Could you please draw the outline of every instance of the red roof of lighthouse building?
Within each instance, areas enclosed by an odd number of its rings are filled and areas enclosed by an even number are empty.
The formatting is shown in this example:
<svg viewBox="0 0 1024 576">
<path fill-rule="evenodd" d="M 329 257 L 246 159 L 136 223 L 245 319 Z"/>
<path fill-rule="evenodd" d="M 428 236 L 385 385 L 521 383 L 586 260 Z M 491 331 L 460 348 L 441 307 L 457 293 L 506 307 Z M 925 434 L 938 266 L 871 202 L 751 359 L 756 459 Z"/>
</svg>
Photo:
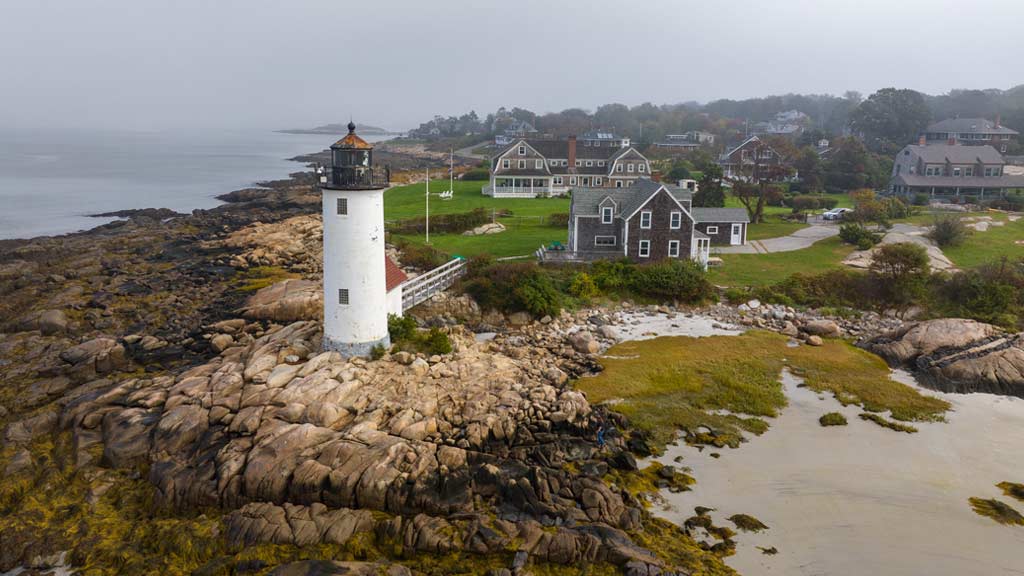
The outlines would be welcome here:
<svg viewBox="0 0 1024 576">
<path fill-rule="evenodd" d="M 371 149 L 374 147 L 364 140 L 355 133 L 355 124 L 351 121 L 348 125 L 348 134 L 331 146 L 331 148 L 350 149 Z"/>
<path fill-rule="evenodd" d="M 389 256 L 385 256 L 386 280 L 386 291 L 390 292 L 399 285 L 408 280 L 408 277 Z"/>
</svg>

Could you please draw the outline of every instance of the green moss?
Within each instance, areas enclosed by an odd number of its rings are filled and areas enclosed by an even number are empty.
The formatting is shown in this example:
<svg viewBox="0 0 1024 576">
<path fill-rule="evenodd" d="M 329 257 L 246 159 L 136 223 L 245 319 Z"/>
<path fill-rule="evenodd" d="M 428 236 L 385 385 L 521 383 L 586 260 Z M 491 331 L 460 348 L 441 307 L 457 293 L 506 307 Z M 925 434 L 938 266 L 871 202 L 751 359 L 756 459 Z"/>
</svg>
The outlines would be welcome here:
<svg viewBox="0 0 1024 576">
<path fill-rule="evenodd" d="M 653 448 L 660 452 L 673 439 L 678 429 L 684 430 L 690 443 L 737 447 L 744 432 L 760 435 L 769 427 L 765 417 L 774 417 L 787 402 L 778 378 L 784 367 L 803 378 L 808 388 L 820 392 L 830 391 L 842 404 L 855 404 L 889 410 L 897 420 L 941 420 L 949 404 L 933 397 L 922 395 L 912 388 L 889 378 L 889 368 L 880 358 L 840 340 L 829 340 L 821 347 L 788 348 L 786 337 L 765 331 L 751 331 L 739 336 L 720 336 L 703 338 L 669 337 L 623 343 L 612 347 L 601 361 L 604 369 L 598 376 L 578 380 L 576 384 L 593 403 L 610 402 L 615 410 L 627 416 L 633 426 L 650 434 Z"/>
<path fill-rule="evenodd" d="M 278 266 L 261 266 L 250 268 L 237 274 L 237 278 L 241 281 L 236 290 L 244 292 L 253 292 L 274 284 L 283 280 L 299 278 L 298 274 L 289 272 Z"/>
<path fill-rule="evenodd" d="M 607 483 L 625 491 L 641 502 L 648 503 L 651 497 L 657 496 L 661 489 L 667 489 L 672 492 L 688 491 L 695 481 L 691 476 L 674 469 L 670 475 L 664 472 L 665 466 L 655 460 L 646 468 L 635 471 L 627 471 L 612 469 L 602 479 Z"/>
<path fill-rule="evenodd" d="M 970 497 L 969 502 L 973 509 L 977 514 L 991 518 L 1000 524 L 1024 526 L 1024 517 L 1016 510 L 1010 506 L 996 499 L 985 499 L 974 497 Z"/>
<path fill-rule="evenodd" d="M 837 412 L 831 412 L 825 414 L 819 418 L 819 424 L 824 427 L 831 426 L 844 426 L 848 424 L 846 417 L 842 414 Z"/>
<path fill-rule="evenodd" d="M 726 565 L 719 555 L 706 551 L 684 532 L 679 526 L 658 518 L 650 518 L 644 525 L 643 529 L 628 533 L 637 544 L 651 551 L 668 564 L 683 568 L 685 573 L 703 576 L 735 576 L 736 572 Z M 727 545 L 715 549 L 723 555 L 727 555 L 732 551 Z"/>
<path fill-rule="evenodd" d="M 863 420 L 874 422 L 878 425 L 894 431 L 910 433 L 914 433 L 918 432 L 917 428 L 909 425 L 903 424 L 889 420 L 877 414 L 869 413 L 862 413 L 858 416 Z"/>
<path fill-rule="evenodd" d="M 1005 495 L 1012 497 L 1020 501 L 1024 502 L 1024 484 L 1008 482 L 1002 482 L 996 485 L 996 486 L 1002 490 Z"/>
<path fill-rule="evenodd" d="M 752 516 L 744 514 L 735 514 L 727 519 L 737 526 L 738 529 L 749 532 L 759 532 L 768 529 L 768 526 L 764 524 L 756 518 Z"/>
</svg>

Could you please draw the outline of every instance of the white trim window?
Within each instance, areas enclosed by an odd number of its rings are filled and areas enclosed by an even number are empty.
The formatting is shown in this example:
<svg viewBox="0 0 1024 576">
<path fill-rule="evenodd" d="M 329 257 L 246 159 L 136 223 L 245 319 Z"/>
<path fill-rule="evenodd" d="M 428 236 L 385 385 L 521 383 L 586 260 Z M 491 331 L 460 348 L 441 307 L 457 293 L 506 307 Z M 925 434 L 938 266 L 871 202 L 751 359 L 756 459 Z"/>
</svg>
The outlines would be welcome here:
<svg viewBox="0 0 1024 576">
<path fill-rule="evenodd" d="M 561 162 L 561 166 L 565 167 L 568 166 L 568 161 L 566 160 L 562 160 Z"/>
<path fill-rule="evenodd" d="M 605 161 L 601 160 L 600 159 L 597 163 L 597 166 L 602 167 L 606 166 L 605 165 Z"/>
<path fill-rule="evenodd" d="M 622 164 L 616 164 L 616 172 L 620 173 L 623 172 L 623 168 Z"/>
<path fill-rule="evenodd" d="M 652 222 L 652 211 L 642 211 L 640 214 L 640 229 L 650 229 Z"/>
<path fill-rule="evenodd" d="M 592 167 L 593 165 L 593 161 L 591 160 L 587 160 L 586 162 L 586 166 L 588 167 Z"/>
<path fill-rule="evenodd" d="M 627 163 L 627 172 L 632 173 L 634 172 L 634 165 L 633 163 L 629 163 L 628 165 Z"/>
<path fill-rule="evenodd" d="M 502 168 L 505 169 L 509 169 L 510 167 L 510 160 L 506 158 L 502 160 Z"/>
<path fill-rule="evenodd" d="M 521 160 L 518 161 L 518 168 L 521 169 L 525 169 L 526 167 L 526 161 L 521 159 Z"/>
<path fill-rule="evenodd" d="M 540 170 L 544 168 L 544 164 L 543 160 L 539 159 L 538 158 L 535 162 L 535 169 L 536 169 Z"/>
<path fill-rule="evenodd" d="M 563 185 L 563 178 L 560 176 L 555 176 L 553 179 L 553 183 L 556 185 Z"/>
<path fill-rule="evenodd" d="M 527 155 L 526 154 L 526 147 L 524 146 L 519 146 L 518 151 L 518 155 L 523 156 Z"/>
<path fill-rule="evenodd" d="M 582 165 L 582 161 L 580 160 L 575 160 L 575 166 L 577 167 L 581 167 Z"/>
<path fill-rule="evenodd" d="M 600 177 L 596 177 L 595 176 L 594 181 L 595 186 L 601 186 L 602 184 L 602 178 Z"/>
<path fill-rule="evenodd" d="M 642 258 L 646 258 L 650 256 L 650 240 L 640 240 L 638 250 L 638 256 Z"/>
<path fill-rule="evenodd" d="M 638 166 L 638 171 L 641 173 L 645 173 L 646 169 L 646 168 L 645 164 L 641 163 Z"/>
<path fill-rule="evenodd" d="M 615 188 L 622 188 L 622 180 L 616 180 L 615 183 Z"/>
<path fill-rule="evenodd" d="M 590 181 L 589 177 L 582 177 L 581 180 L 581 184 L 584 186 L 589 186 L 590 182 Z"/>
<path fill-rule="evenodd" d="M 570 185 L 576 185 L 576 177 L 570 177 Z"/>
<path fill-rule="evenodd" d="M 558 160 L 550 160 L 549 163 L 552 166 L 558 166 L 559 163 Z"/>
<path fill-rule="evenodd" d="M 614 209 L 612 206 L 604 206 L 601 210 L 601 224 L 613 224 Z"/>
<path fill-rule="evenodd" d="M 706 230 L 706 234 L 710 235 L 714 234 L 718 234 L 719 230 L 718 226 L 708 226 Z"/>
<path fill-rule="evenodd" d="M 676 230 L 681 228 L 682 214 L 680 211 L 672 211 L 670 219 L 670 229 Z"/>
<path fill-rule="evenodd" d="M 594 245 L 598 247 L 614 247 L 616 244 L 616 236 L 594 236 Z"/>
<path fill-rule="evenodd" d="M 668 257 L 679 258 L 680 244 L 679 240 L 670 240 L 668 244 Z"/>
</svg>

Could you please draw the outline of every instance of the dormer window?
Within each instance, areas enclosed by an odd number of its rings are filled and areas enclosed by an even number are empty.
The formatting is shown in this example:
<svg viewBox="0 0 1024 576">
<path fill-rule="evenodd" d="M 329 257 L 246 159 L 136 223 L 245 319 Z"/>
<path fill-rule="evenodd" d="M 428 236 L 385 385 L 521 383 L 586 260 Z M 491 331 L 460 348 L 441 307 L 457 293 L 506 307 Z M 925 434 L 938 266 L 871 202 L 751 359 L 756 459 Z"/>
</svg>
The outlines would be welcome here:
<svg viewBox="0 0 1024 576">
<path fill-rule="evenodd" d="M 589 160 L 586 161 L 586 166 L 588 167 L 592 167 L 593 165 L 593 161 Z"/>
<path fill-rule="evenodd" d="M 518 151 L 518 155 L 523 156 L 526 154 L 526 147 L 524 146 L 519 146 Z"/>
<path fill-rule="evenodd" d="M 544 165 L 543 160 L 539 159 L 535 161 L 535 168 L 539 170 L 543 169 Z"/>
<path fill-rule="evenodd" d="M 614 208 L 610 206 L 606 206 L 601 208 L 601 220 L 602 224 L 610 224 L 613 222 Z"/>
<path fill-rule="evenodd" d="M 508 159 L 503 159 L 502 164 L 502 168 L 505 169 L 509 169 L 510 167 L 510 160 Z"/>
</svg>

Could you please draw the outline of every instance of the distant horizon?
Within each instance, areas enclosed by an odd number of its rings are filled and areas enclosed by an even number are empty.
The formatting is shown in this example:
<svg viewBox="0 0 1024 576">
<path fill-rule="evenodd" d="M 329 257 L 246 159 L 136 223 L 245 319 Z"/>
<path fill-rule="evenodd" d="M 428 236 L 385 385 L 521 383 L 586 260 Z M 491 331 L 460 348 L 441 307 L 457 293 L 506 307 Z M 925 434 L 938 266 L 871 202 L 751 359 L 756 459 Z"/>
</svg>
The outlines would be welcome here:
<svg viewBox="0 0 1024 576">
<path fill-rule="evenodd" d="M 692 99 L 675 102 L 655 102 L 648 100 L 632 103 L 607 101 L 590 107 L 571 105 L 549 109 L 533 109 L 514 103 L 508 103 L 492 109 L 470 108 L 429 114 L 411 124 L 402 126 L 395 122 L 370 120 L 364 121 L 352 115 L 351 120 L 357 124 L 381 128 L 392 133 L 406 133 L 437 115 L 446 116 L 459 115 L 474 111 L 482 118 L 502 107 L 510 110 L 514 107 L 526 108 L 539 116 L 569 109 L 582 109 L 592 114 L 597 107 L 608 104 L 622 104 L 631 108 L 647 103 L 660 107 L 693 104 L 703 106 L 720 101 L 739 101 L 790 96 L 830 96 L 839 97 L 848 92 L 859 92 L 865 99 L 879 89 L 894 87 L 898 89 L 912 89 L 929 96 L 941 96 L 956 91 L 983 91 L 994 90 L 1005 91 L 1024 86 L 1024 80 L 1005 87 L 953 88 L 941 92 L 931 93 L 904 86 L 884 86 L 869 92 L 851 89 L 834 92 L 802 93 L 794 92 L 757 95 L 740 98 L 726 97 L 702 101 Z M 66 125 L 49 124 L 33 125 L 6 122 L 0 117 L 0 128 L 24 131 L 30 130 L 61 131 L 84 131 L 139 133 L 186 133 L 192 131 L 216 130 L 228 132 L 235 131 L 261 131 L 282 132 L 290 130 L 307 130 L 322 126 L 334 124 L 345 125 L 350 121 L 346 118 L 335 120 L 315 120 L 303 125 L 251 124 L 174 125 L 135 127 L 111 125 L 92 125 L 77 123 Z"/>
</svg>

